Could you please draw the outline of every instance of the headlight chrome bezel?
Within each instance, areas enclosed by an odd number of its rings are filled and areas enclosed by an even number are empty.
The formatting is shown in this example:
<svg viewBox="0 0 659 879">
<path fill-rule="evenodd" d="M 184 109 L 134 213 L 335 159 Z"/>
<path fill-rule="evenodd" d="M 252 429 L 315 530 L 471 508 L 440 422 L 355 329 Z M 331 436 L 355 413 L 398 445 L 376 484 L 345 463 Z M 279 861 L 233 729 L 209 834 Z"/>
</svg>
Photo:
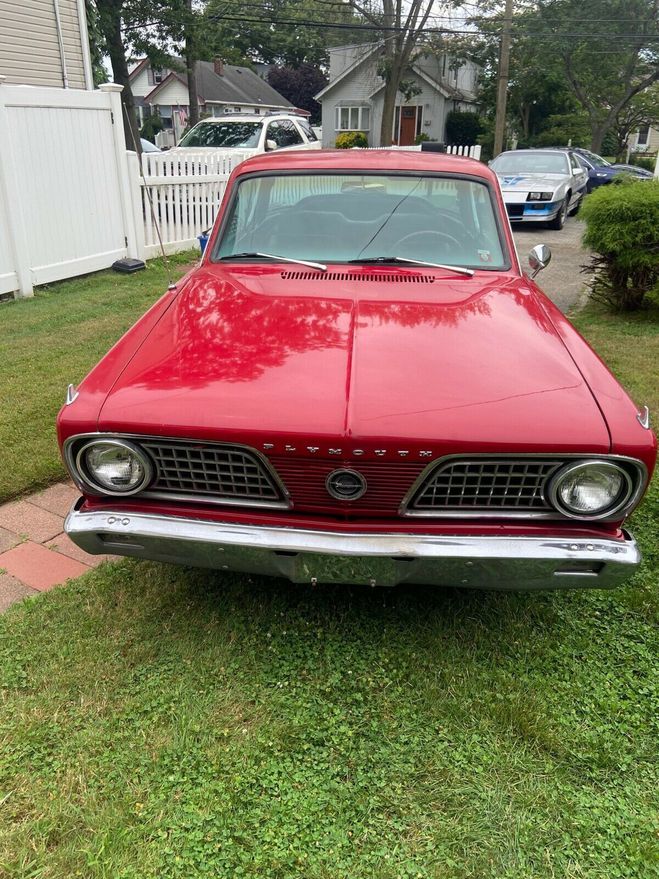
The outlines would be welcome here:
<svg viewBox="0 0 659 879">
<path fill-rule="evenodd" d="M 76 452 L 74 463 L 76 474 L 84 486 L 96 495 L 115 497 L 125 497 L 134 495 L 145 490 L 152 481 L 154 474 L 154 466 L 148 454 L 136 444 L 122 438 L 97 436 L 97 438 L 88 440 Z M 143 469 L 144 474 L 138 485 L 126 490 L 113 490 L 96 481 L 90 472 L 85 459 L 86 453 L 93 447 L 98 445 L 119 447 L 127 450 L 138 458 Z"/>
<path fill-rule="evenodd" d="M 624 516 L 631 501 L 638 497 L 643 484 L 635 483 L 627 469 L 616 461 L 604 458 L 576 460 L 560 468 L 553 476 L 549 484 L 547 500 L 562 516 L 574 520 L 591 521 L 610 520 L 619 515 Z M 576 471 L 595 466 L 602 467 L 614 471 L 623 477 L 623 490 L 605 507 L 593 512 L 575 511 L 566 506 L 560 498 L 559 494 L 560 486 L 563 480 L 572 475 Z"/>
<path fill-rule="evenodd" d="M 527 196 L 527 201 L 531 201 L 535 202 L 542 201 L 551 202 L 553 199 L 553 192 L 541 191 L 530 191 Z"/>
</svg>

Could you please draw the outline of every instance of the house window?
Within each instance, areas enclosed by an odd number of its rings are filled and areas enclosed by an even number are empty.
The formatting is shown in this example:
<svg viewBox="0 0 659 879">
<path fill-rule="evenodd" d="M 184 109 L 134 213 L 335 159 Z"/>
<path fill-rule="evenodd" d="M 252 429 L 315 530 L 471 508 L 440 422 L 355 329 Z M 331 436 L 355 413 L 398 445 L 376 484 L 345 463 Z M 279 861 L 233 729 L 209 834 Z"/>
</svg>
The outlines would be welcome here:
<svg viewBox="0 0 659 879">
<path fill-rule="evenodd" d="M 336 110 L 335 130 L 340 131 L 368 131 L 370 128 L 370 108 L 365 106 L 338 106 Z"/>
<path fill-rule="evenodd" d="M 649 124 L 644 124 L 639 127 L 638 135 L 637 140 L 637 146 L 647 146 L 649 139 Z"/>
</svg>

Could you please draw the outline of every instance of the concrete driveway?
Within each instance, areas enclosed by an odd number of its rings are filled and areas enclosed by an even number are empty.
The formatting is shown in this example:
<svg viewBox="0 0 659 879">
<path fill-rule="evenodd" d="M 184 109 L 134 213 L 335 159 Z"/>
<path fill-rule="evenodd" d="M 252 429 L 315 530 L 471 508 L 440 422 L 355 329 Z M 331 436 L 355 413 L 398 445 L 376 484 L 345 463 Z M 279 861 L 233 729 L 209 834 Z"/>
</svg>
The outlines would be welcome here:
<svg viewBox="0 0 659 879">
<path fill-rule="evenodd" d="M 513 232 L 522 267 L 527 267 L 527 254 L 535 244 L 548 244 L 552 251 L 552 260 L 548 268 L 544 270 L 537 276 L 536 281 L 541 288 L 564 313 L 574 307 L 585 287 L 587 276 L 581 273 L 581 266 L 589 261 L 589 253 L 581 248 L 581 238 L 585 229 L 584 224 L 577 218 L 569 217 L 563 229 L 559 231 L 548 229 L 541 225 L 513 226 Z"/>
</svg>

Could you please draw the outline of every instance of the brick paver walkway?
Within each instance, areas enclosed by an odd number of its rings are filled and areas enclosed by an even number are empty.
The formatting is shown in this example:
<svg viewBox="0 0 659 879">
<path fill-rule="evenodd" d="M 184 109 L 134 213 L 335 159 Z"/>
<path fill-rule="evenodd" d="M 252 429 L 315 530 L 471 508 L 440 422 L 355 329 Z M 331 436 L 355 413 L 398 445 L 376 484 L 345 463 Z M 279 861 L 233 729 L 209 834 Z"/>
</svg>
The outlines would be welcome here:
<svg viewBox="0 0 659 879">
<path fill-rule="evenodd" d="M 83 574 L 112 556 L 90 556 L 74 545 L 63 531 L 64 518 L 80 493 L 72 483 L 66 482 L 52 486 L 29 497 L 0 506 L 0 613 L 14 603 L 38 592 L 45 591 Z"/>
</svg>

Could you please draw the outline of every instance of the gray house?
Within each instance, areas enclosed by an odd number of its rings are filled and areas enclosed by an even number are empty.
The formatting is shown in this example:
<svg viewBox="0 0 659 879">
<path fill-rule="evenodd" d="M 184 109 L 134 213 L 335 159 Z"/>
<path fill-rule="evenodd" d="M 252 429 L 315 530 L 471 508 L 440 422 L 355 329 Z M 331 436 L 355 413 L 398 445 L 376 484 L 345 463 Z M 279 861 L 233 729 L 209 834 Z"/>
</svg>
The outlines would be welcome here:
<svg viewBox="0 0 659 879">
<path fill-rule="evenodd" d="M 430 140 L 445 141 L 445 117 L 452 109 L 476 111 L 477 65 L 468 61 L 459 66 L 452 64 L 449 53 L 425 57 L 419 54 L 412 61 L 403 77 L 409 99 L 399 91 L 390 143 L 405 146 L 412 145 L 420 134 L 425 134 Z M 365 131 L 371 146 L 378 146 L 383 104 L 384 80 L 378 73 L 378 66 L 382 52 L 382 43 L 343 46 L 330 49 L 330 82 L 315 98 L 322 104 L 323 147 L 330 148 L 335 145 L 336 136 L 343 131 Z"/>
</svg>

